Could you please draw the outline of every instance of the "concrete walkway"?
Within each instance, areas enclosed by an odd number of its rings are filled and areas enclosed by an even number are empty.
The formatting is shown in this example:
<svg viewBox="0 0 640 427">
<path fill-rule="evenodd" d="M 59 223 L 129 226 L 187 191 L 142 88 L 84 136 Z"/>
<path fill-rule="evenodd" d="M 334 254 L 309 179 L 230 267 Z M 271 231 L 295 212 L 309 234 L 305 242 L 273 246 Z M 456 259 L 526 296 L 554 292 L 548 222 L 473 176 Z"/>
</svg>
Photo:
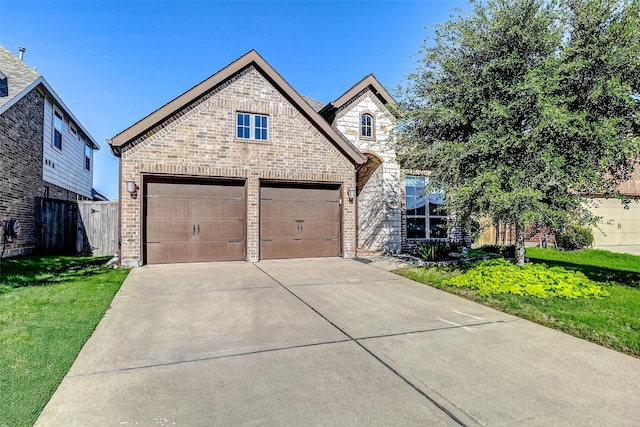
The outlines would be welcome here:
<svg viewBox="0 0 640 427">
<path fill-rule="evenodd" d="M 37 426 L 90 426 L 338 425 L 458 425 L 529 426 L 637 425 L 640 415 L 640 360 L 589 343 L 473 303 L 354 260 L 318 259 L 152 266 L 134 269 L 116 296 L 111 307 L 38 420 Z"/>
</svg>

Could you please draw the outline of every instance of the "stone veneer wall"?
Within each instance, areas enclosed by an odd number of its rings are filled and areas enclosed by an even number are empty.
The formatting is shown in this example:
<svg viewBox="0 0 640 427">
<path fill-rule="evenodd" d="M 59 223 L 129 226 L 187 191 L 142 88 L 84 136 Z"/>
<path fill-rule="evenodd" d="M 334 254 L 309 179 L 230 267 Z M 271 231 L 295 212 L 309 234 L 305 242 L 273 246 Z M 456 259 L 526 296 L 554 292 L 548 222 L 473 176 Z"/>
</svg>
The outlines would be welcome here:
<svg viewBox="0 0 640 427">
<path fill-rule="evenodd" d="M 341 183 L 343 204 L 342 222 L 342 252 L 345 257 L 355 257 L 355 204 L 348 201 L 347 190 L 355 187 L 355 166 L 305 118 L 295 106 L 267 81 L 259 71 L 251 66 L 133 142 L 121 154 L 121 195 L 121 257 L 123 265 L 136 266 L 142 262 L 142 231 L 143 223 L 142 202 L 144 195 L 141 191 L 137 198 L 132 198 L 126 190 L 125 181 L 132 180 L 142 189 L 142 175 L 149 174 L 177 176 L 245 178 L 247 187 L 247 261 L 254 262 L 259 261 L 259 196 L 260 180 L 306 181 Z M 267 114 L 269 118 L 269 142 L 236 139 L 236 112 Z"/>
<path fill-rule="evenodd" d="M 334 127 L 355 145 L 362 152 L 374 154 L 382 160 L 382 164 L 376 169 L 358 196 L 358 247 L 366 251 L 383 252 L 395 252 L 401 250 L 401 213 L 404 202 L 403 193 L 404 181 L 401 177 L 400 167 L 397 161 L 393 135 L 396 125 L 395 118 L 375 95 L 369 89 L 365 89 L 339 110 L 334 120 Z M 360 137 L 360 120 L 363 113 L 370 113 L 374 119 L 374 133 L 373 138 Z"/>
<path fill-rule="evenodd" d="M 5 248 L 5 257 L 28 254 L 35 251 L 36 234 L 35 211 L 35 197 L 47 197 L 63 200 L 76 200 L 76 194 L 55 185 L 45 182 L 42 177 L 43 153 L 44 96 L 34 89 L 6 111 L 0 117 L 0 178 L 3 182 L 0 186 L 0 220 L 17 219 L 21 222 L 21 233 L 12 243 L 8 243 Z"/>
</svg>

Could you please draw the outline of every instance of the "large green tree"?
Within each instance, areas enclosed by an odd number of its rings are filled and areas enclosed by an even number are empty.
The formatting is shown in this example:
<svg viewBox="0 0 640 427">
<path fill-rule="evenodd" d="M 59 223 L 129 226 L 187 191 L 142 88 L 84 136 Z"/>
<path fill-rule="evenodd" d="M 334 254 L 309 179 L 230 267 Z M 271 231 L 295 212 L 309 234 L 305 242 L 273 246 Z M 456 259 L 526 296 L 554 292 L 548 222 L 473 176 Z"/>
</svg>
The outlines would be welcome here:
<svg viewBox="0 0 640 427">
<path fill-rule="evenodd" d="M 405 115 L 401 122 L 398 152 L 404 168 L 431 171 L 432 181 L 446 189 L 448 207 L 461 226 L 480 216 L 516 226 L 516 260 L 524 264 L 524 229 L 529 224 L 545 225 L 557 230 L 566 225 L 590 219 L 582 196 L 592 194 L 612 194 L 618 184 L 628 176 L 640 154 L 640 0 L 561 0 L 557 2 L 541 0 L 472 0 L 470 13 L 460 11 L 447 22 L 437 26 L 432 37 L 426 40 L 421 51 L 421 62 L 416 72 L 409 76 L 399 104 Z"/>
</svg>

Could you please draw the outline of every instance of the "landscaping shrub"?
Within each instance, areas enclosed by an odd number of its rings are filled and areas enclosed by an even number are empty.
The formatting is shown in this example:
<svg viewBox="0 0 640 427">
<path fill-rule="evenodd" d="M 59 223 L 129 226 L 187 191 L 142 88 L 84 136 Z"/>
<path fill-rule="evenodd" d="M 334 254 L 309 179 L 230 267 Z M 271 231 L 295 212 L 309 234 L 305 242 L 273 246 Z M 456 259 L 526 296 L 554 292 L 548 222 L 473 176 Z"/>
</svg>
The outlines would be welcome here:
<svg viewBox="0 0 640 427">
<path fill-rule="evenodd" d="M 448 258 L 448 255 L 451 251 L 451 247 L 449 243 L 442 241 L 427 241 L 417 243 L 418 248 L 417 251 L 419 256 L 424 260 L 433 262 L 446 259 Z"/>
<path fill-rule="evenodd" d="M 459 287 L 471 288 L 477 291 L 479 295 L 486 296 L 501 294 L 528 295 L 540 298 L 551 298 L 558 297 L 568 299 L 610 296 L 608 292 L 580 272 L 570 271 L 560 267 L 549 267 L 544 264 L 526 264 L 521 267 L 503 259 L 495 259 L 480 262 L 463 274 L 444 280 L 443 283 Z"/>
<path fill-rule="evenodd" d="M 577 225 L 568 226 L 564 231 L 555 233 L 557 245 L 566 250 L 576 250 L 583 249 L 593 246 L 594 238 L 591 228 Z"/>
</svg>

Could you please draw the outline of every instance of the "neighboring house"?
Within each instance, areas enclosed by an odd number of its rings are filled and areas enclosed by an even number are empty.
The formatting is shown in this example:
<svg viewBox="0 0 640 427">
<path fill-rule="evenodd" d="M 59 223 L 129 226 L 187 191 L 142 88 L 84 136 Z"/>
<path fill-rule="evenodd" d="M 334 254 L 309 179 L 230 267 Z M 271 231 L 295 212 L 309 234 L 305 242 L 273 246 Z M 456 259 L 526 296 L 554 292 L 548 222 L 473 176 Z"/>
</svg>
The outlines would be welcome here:
<svg viewBox="0 0 640 427">
<path fill-rule="evenodd" d="M 595 215 L 600 218 L 600 222 L 592 228 L 595 247 L 617 251 L 615 247 L 621 247 L 619 251 L 625 251 L 624 247 L 630 246 L 635 248 L 626 248 L 633 253 L 638 253 L 640 246 L 640 162 L 638 162 L 629 180 L 625 181 L 618 186 L 617 191 L 630 201 L 625 206 L 619 198 L 609 198 L 598 195 L 585 198 L 587 208 Z M 515 226 L 511 224 L 499 224 L 501 225 L 487 227 L 476 242 L 479 244 L 515 244 Z M 525 232 L 525 244 L 529 246 L 556 246 L 556 241 L 552 231 L 547 228 L 539 229 L 528 227 Z"/>
<path fill-rule="evenodd" d="M 598 197 L 593 198 L 590 209 L 592 213 L 601 218 L 601 222 L 598 226 L 593 228 L 594 236 L 594 246 L 604 248 L 618 246 L 640 246 L 640 161 L 635 166 L 635 170 L 630 179 L 624 182 L 618 187 L 618 191 L 632 201 L 625 207 L 619 199 Z"/>
<path fill-rule="evenodd" d="M 405 184 L 396 157 L 393 136 L 397 121 L 387 106 L 394 100 L 372 74 L 366 77 L 334 101 L 326 104 L 301 96 L 255 51 L 251 51 L 209 78 L 109 140 L 113 153 L 120 158 L 121 227 L 120 254 L 123 265 L 222 260 L 245 260 L 253 262 L 263 259 L 329 256 L 353 257 L 358 252 L 398 251 L 407 237 L 403 223 L 421 224 L 416 236 L 426 237 L 430 213 L 425 213 L 425 197 L 413 197 L 412 219 L 403 219 Z"/>
<path fill-rule="evenodd" d="M 93 152 L 100 147 L 51 87 L 44 78 L 5 48 L 0 45 L 0 154 L 0 180 L 0 220 L 17 219 L 21 225 L 20 237 L 5 245 L 5 256 L 10 256 L 30 253 L 35 250 L 36 232 L 36 197 L 66 200 L 92 199 L 94 195 L 93 184 Z"/>
</svg>

